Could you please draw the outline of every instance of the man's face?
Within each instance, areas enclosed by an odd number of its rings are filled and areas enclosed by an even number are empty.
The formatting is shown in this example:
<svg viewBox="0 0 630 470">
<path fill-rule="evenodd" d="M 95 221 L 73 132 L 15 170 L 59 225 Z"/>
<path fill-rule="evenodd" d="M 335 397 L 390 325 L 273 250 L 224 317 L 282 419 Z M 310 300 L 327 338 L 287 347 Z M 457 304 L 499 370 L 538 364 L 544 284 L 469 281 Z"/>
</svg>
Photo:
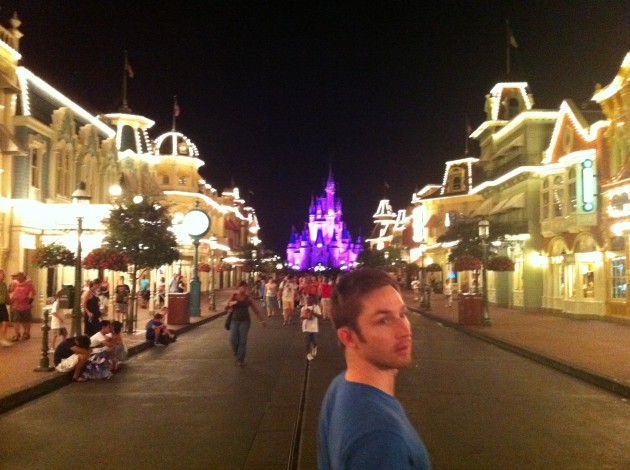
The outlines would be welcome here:
<svg viewBox="0 0 630 470">
<path fill-rule="evenodd" d="M 410 323 L 407 316 L 407 309 L 399 293 L 392 286 L 385 286 L 366 295 L 362 302 L 363 308 L 357 319 L 358 332 L 353 331 L 353 346 L 359 356 L 373 366 L 383 370 L 398 369 L 408 366 L 412 359 L 412 335 Z"/>
</svg>

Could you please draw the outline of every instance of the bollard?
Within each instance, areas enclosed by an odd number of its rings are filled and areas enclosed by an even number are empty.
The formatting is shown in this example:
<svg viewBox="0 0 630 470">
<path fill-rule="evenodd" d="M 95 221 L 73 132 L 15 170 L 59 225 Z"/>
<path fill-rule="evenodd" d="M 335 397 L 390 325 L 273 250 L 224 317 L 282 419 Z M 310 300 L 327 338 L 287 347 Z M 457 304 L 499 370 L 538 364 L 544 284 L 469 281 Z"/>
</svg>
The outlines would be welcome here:
<svg viewBox="0 0 630 470">
<path fill-rule="evenodd" d="M 43 322 L 41 327 L 42 331 L 42 346 L 41 353 L 40 364 L 38 368 L 34 369 L 34 371 L 39 372 L 50 372 L 56 369 L 50 365 L 48 354 L 49 347 L 48 346 L 48 333 L 50 329 L 49 322 L 48 323 L 49 315 L 49 309 L 45 308 L 43 311 Z"/>
</svg>

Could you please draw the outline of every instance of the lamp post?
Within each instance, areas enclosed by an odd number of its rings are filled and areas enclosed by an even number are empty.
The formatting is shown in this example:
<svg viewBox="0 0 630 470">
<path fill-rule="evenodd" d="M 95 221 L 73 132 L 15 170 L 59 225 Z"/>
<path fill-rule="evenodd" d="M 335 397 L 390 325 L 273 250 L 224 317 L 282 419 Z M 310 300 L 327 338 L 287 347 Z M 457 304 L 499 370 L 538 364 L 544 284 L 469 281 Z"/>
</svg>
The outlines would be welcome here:
<svg viewBox="0 0 630 470">
<path fill-rule="evenodd" d="M 209 308 L 212 312 L 216 310 L 216 303 L 215 280 L 215 251 L 217 239 L 213 234 L 209 239 L 209 243 L 211 251 L 211 269 L 210 273 L 211 277 L 211 283 L 209 291 Z"/>
<path fill-rule="evenodd" d="M 488 297 L 487 274 L 487 241 L 489 237 L 489 222 L 486 220 L 482 220 L 478 222 L 478 234 L 482 244 L 483 255 L 482 278 L 482 307 L 483 317 L 482 324 L 485 326 L 490 326 L 491 322 L 489 317 L 488 306 Z"/>
<path fill-rule="evenodd" d="M 197 201 L 196 207 L 192 209 L 184 216 L 183 223 L 184 228 L 191 238 L 194 247 L 193 270 L 193 275 L 190 284 L 190 316 L 200 316 L 200 297 L 201 295 L 200 282 L 198 274 L 198 249 L 201 238 L 207 234 L 211 227 L 211 220 L 206 212 L 198 208 L 199 202 Z"/>
<path fill-rule="evenodd" d="M 77 246 L 75 264 L 74 293 L 72 315 L 71 332 L 71 336 L 74 337 L 81 335 L 82 329 L 82 316 L 81 305 L 82 283 L 82 268 L 81 239 L 83 231 L 83 222 L 84 218 L 82 208 L 77 208 Z M 81 206 L 89 204 L 91 197 L 87 192 L 85 182 L 80 182 L 75 190 L 72 194 L 72 199 L 74 205 Z"/>
</svg>

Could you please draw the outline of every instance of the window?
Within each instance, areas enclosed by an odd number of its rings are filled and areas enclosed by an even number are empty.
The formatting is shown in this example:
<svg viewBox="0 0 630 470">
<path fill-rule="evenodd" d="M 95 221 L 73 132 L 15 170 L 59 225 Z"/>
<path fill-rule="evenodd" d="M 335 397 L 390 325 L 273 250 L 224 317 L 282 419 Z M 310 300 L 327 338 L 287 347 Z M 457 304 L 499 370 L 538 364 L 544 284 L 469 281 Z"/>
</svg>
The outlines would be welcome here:
<svg viewBox="0 0 630 470">
<path fill-rule="evenodd" d="M 577 206 L 576 177 L 576 173 L 575 168 L 571 168 L 569 172 L 568 179 L 568 209 L 567 207 L 569 213 L 575 213 Z"/>
<path fill-rule="evenodd" d="M 564 204 L 563 200 L 564 196 L 564 182 L 562 176 L 554 176 L 552 191 L 552 217 L 561 217 L 563 214 L 563 208 Z"/>
<path fill-rule="evenodd" d="M 168 175 L 163 175 L 162 178 L 162 184 L 166 185 L 170 184 L 170 180 Z"/>
<path fill-rule="evenodd" d="M 40 153 L 38 148 L 32 148 L 30 152 L 30 185 L 35 188 L 39 189 L 41 186 L 41 164 Z"/>
<path fill-rule="evenodd" d="M 621 256 L 611 259 L 611 298 L 614 299 L 626 300 L 626 295 L 627 285 L 625 273 L 626 272 L 625 263 L 625 257 Z"/>
<path fill-rule="evenodd" d="M 178 184 L 181 185 L 186 185 L 186 177 L 184 176 L 179 176 L 178 179 Z"/>
</svg>

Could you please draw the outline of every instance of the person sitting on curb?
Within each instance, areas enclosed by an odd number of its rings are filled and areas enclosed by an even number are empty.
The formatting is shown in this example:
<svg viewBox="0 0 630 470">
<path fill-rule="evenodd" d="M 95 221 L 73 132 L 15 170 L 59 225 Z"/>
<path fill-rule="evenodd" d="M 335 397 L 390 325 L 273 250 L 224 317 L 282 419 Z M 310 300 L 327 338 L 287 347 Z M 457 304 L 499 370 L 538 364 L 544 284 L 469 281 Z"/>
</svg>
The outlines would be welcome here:
<svg viewBox="0 0 630 470">
<path fill-rule="evenodd" d="M 53 362 L 57 371 L 62 372 L 66 372 L 73 371 L 72 381 L 82 382 L 88 380 L 80 375 L 88 361 L 91 353 L 90 346 L 90 338 L 84 334 L 80 336 L 68 338 L 60 343 L 55 349 Z"/>
<path fill-rule="evenodd" d="M 100 324 L 100 330 L 90 337 L 91 345 L 92 348 L 106 348 L 107 357 L 110 362 L 110 370 L 115 371 L 118 369 L 119 363 L 125 360 L 127 355 L 125 349 L 120 333 L 122 329 L 122 323 L 119 321 L 110 322 L 109 320 L 102 320 Z"/>
<path fill-rule="evenodd" d="M 151 342 L 154 346 L 161 345 L 166 346 L 177 339 L 175 333 L 168 329 L 162 320 L 164 316 L 160 313 L 156 313 L 153 319 L 148 322 L 146 328 L 146 340 Z"/>
</svg>

